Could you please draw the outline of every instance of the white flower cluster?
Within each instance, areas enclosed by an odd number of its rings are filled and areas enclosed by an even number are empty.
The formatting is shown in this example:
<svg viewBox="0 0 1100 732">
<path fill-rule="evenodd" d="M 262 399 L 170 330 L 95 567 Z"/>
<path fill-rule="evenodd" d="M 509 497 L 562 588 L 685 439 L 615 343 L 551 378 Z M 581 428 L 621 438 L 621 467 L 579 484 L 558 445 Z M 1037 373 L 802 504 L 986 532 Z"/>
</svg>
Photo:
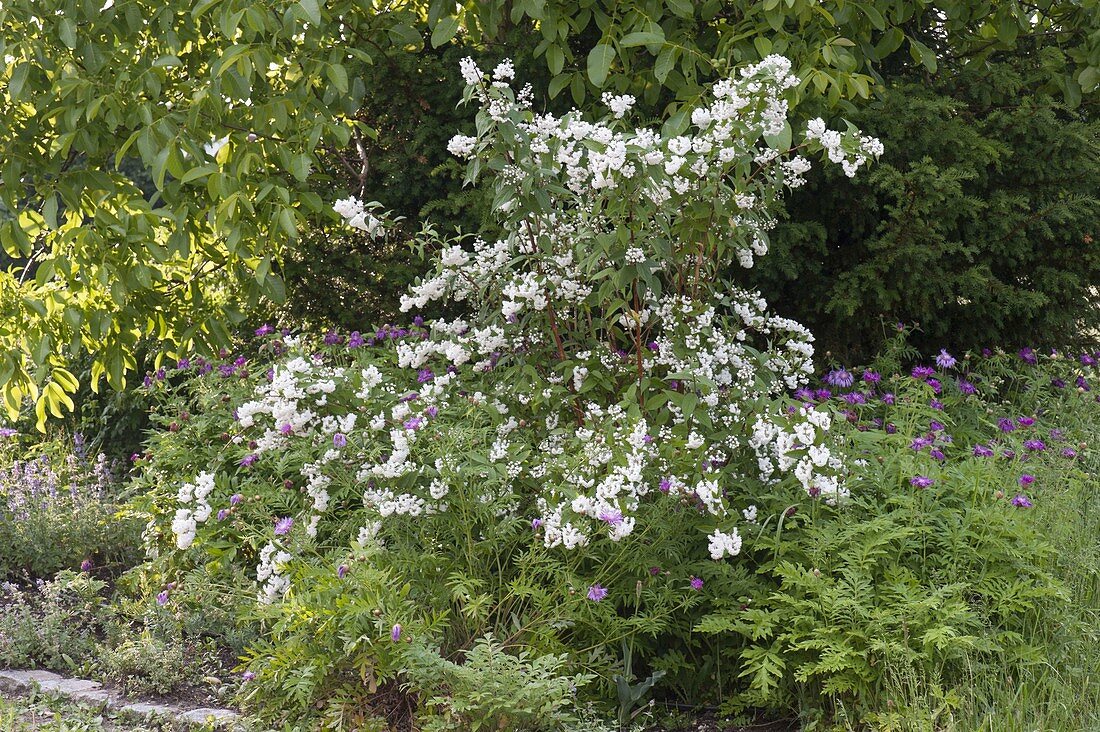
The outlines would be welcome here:
<svg viewBox="0 0 1100 732">
<path fill-rule="evenodd" d="M 215 488 L 215 476 L 208 472 L 203 472 L 198 475 L 193 483 L 185 483 L 178 490 L 177 499 L 182 508 L 177 509 L 171 528 L 176 538 L 176 546 L 183 551 L 191 546 L 196 536 L 197 526 L 209 520 L 212 510 L 206 499 Z"/>
<path fill-rule="evenodd" d="M 757 416 L 749 444 L 756 451 L 761 480 L 777 481 L 777 473 L 793 473 L 808 495 L 834 505 L 848 496 L 848 491 L 840 482 L 839 477 L 844 464 L 825 442 L 831 421 L 829 413 L 804 404 L 795 414 L 778 417 Z"/>
<path fill-rule="evenodd" d="M 806 138 L 820 142 L 832 162 L 840 164 L 848 177 L 854 177 L 859 168 L 871 158 L 880 156 L 884 151 L 882 143 L 876 138 L 868 136 L 861 136 L 846 144 L 846 140 L 839 132 L 827 129 L 824 120 L 817 118 L 808 123 Z"/>
<path fill-rule="evenodd" d="M 289 578 L 285 574 L 286 566 L 292 558 L 290 554 L 269 541 L 260 552 L 260 561 L 257 567 L 257 580 L 260 585 L 258 600 L 263 604 L 269 604 L 282 597 L 291 586 Z"/>
<path fill-rule="evenodd" d="M 350 227 L 367 232 L 372 237 L 378 237 L 384 233 L 384 225 L 382 220 L 371 214 L 366 204 L 354 197 L 335 201 L 333 208 L 337 214 L 341 216 Z"/>
</svg>

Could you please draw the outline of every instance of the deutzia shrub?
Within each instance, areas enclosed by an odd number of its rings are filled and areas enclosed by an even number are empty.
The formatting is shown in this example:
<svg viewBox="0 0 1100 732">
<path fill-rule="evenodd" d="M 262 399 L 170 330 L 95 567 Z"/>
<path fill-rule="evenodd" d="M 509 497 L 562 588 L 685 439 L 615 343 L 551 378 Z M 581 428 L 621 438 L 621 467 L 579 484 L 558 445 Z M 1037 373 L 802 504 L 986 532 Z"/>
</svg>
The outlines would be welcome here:
<svg viewBox="0 0 1100 732">
<path fill-rule="evenodd" d="M 146 465 L 147 481 L 181 485 L 150 511 L 165 530 L 147 532 L 150 551 L 162 552 L 173 572 L 210 557 L 250 569 L 262 605 L 308 604 L 321 565 L 340 566 L 339 579 L 386 576 L 367 622 L 348 616 L 349 633 L 376 635 L 374 655 L 402 639 L 444 656 L 491 632 L 541 653 L 563 654 L 605 683 L 612 683 L 626 639 L 643 664 L 653 662 L 663 633 L 686 638 L 704 586 L 733 599 L 753 584 L 736 559 L 757 531 L 757 504 L 789 489 L 835 504 L 847 494 L 826 410 L 786 398 L 811 373 L 812 335 L 799 324 L 771 313 L 762 297 L 719 278 L 732 260 L 748 268 L 766 252 L 776 202 L 785 189 L 801 185 L 813 154 L 856 170 L 882 148 L 875 140 L 811 127 L 797 143 L 788 120 L 787 94 L 798 82 L 785 58 L 774 56 L 714 85 L 685 130 L 670 134 L 629 123 L 631 98 L 607 96 L 608 116 L 597 121 L 533 113 L 530 88 L 514 91 L 510 63 L 486 73 L 464 60 L 465 99 L 480 105 L 474 135 L 456 135 L 448 149 L 468 160 L 468 178 L 492 184 L 502 237 L 494 240 L 443 237 L 429 227 L 420 236 L 435 265 L 401 302 L 408 313 L 439 301 L 456 317 L 340 337 L 268 339 L 264 366 L 238 362 L 209 373 L 214 385 L 195 387 L 193 412 L 209 415 L 178 430 L 197 456 L 186 466 Z M 349 225 L 376 236 L 386 226 L 355 198 L 335 205 Z M 327 637 L 280 624 L 297 642 L 270 646 L 273 654 L 296 652 Z M 402 665 L 392 658 L 370 662 L 380 684 L 395 679 Z M 296 673 L 291 659 L 265 667 L 276 684 Z M 352 659 L 330 658 L 334 676 Z M 347 574 L 357 562 L 380 570 Z"/>
</svg>

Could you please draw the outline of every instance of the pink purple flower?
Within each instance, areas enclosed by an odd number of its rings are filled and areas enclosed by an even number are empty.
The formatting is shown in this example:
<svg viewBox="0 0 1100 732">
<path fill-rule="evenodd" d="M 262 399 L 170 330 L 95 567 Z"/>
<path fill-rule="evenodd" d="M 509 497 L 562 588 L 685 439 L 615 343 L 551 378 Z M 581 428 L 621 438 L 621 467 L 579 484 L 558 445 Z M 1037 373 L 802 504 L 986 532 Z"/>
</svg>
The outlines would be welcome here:
<svg viewBox="0 0 1100 732">
<path fill-rule="evenodd" d="M 973 384 L 966 380 L 960 379 L 957 383 L 957 387 L 960 392 L 965 395 L 972 395 L 976 393 L 976 388 Z"/>
<path fill-rule="evenodd" d="M 1029 508 L 1033 507 L 1032 501 L 1026 496 L 1022 494 L 1017 494 L 1011 501 L 1011 505 L 1020 508 Z"/>
<path fill-rule="evenodd" d="M 167 590 L 162 590 L 156 597 L 156 602 L 159 606 L 163 606 L 167 604 L 169 600 L 169 594 Z"/>
<path fill-rule="evenodd" d="M 704 585 L 704 581 L 700 578 L 693 576 L 690 579 L 690 585 L 692 589 L 696 591 L 700 591 Z"/>
<path fill-rule="evenodd" d="M 1031 365 L 1036 365 L 1038 361 L 1037 356 L 1032 348 L 1023 348 L 1017 353 L 1022 360 Z"/>
<path fill-rule="evenodd" d="M 1032 484 L 1035 480 L 1035 476 L 1028 474 L 1022 474 L 1018 479 L 1018 483 L 1022 486 L 1027 486 Z"/>
<path fill-rule="evenodd" d="M 1042 440 L 1032 439 L 1024 442 L 1025 449 L 1032 452 L 1040 452 L 1046 450 L 1046 445 Z"/>
<path fill-rule="evenodd" d="M 912 378 L 923 380 L 927 379 L 935 374 L 935 369 L 928 366 L 915 366 L 911 371 Z"/>
<path fill-rule="evenodd" d="M 942 349 L 935 359 L 938 366 L 944 369 L 948 369 L 954 367 L 958 361 L 953 356 L 946 351 L 946 349 Z"/>
<path fill-rule="evenodd" d="M 391 640 L 395 642 L 399 641 L 401 637 L 402 633 L 402 626 L 399 624 L 394 624 L 391 630 Z"/>
<path fill-rule="evenodd" d="M 990 457 L 994 455 L 993 450 L 986 446 L 979 444 L 975 444 L 973 450 L 973 455 L 976 457 Z"/>
<path fill-rule="evenodd" d="M 343 448 L 347 446 L 347 437 L 342 433 L 338 432 L 334 434 L 332 439 L 334 447 L 339 448 Z"/>
<path fill-rule="evenodd" d="M 933 479 L 923 476 L 918 475 L 910 478 L 910 484 L 915 487 L 921 489 L 925 489 L 931 487 L 934 483 Z"/>
<path fill-rule="evenodd" d="M 853 375 L 844 368 L 831 370 L 823 379 L 825 383 L 838 388 L 847 388 L 853 385 L 854 381 Z"/>
<path fill-rule="evenodd" d="M 594 584 L 588 589 L 587 596 L 588 599 L 595 602 L 599 602 L 607 597 L 609 593 L 608 589 L 598 584 Z"/>
<path fill-rule="evenodd" d="M 293 517 L 284 517 L 276 520 L 274 531 L 275 535 L 285 535 L 289 533 L 294 523 Z"/>
</svg>

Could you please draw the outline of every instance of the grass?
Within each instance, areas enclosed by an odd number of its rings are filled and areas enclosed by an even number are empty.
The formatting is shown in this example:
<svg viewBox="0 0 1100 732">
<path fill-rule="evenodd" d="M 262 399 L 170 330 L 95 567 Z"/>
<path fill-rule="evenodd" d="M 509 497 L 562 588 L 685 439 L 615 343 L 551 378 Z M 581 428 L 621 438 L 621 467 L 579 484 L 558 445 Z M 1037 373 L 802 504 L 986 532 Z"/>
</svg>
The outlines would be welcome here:
<svg viewBox="0 0 1100 732">
<path fill-rule="evenodd" d="M 1028 636 L 1034 639 L 1035 657 L 1007 666 L 976 658 L 965 681 L 948 690 L 925 688 L 914 675 L 897 668 L 891 688 L 877 706 L 881 711 L 874 729 L 878 732 L 1100 732 L 1100 461 L 1094 460 L 1060 485 L 1040 493 L 1032 515 L 1056 551 L 1050 560 L 1052 573 L 1061 578 L 1068 597 L 1058 623 L 1030 629 Z M 1097 425 L 1096 443 L 1100 443 L 1100 425 Z"/>
</svg>

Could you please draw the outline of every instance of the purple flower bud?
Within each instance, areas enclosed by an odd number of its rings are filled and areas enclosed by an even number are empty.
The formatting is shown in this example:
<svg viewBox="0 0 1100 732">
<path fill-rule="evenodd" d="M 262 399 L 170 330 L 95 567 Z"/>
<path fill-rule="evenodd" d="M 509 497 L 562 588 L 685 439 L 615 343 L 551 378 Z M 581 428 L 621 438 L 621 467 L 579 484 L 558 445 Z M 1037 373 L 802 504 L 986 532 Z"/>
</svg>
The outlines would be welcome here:
<svg viewBox="0 0 1100 732">
<path fill-rule="evenodd" d="M 339 448 L 343 448 L 347 446 L 347 436 L 340 432 L 334 434 L 332 439 L 334 447 Z"/>
<path fill-rule="evenodd" d="M 162 590 L 156 597 L 156 602 L 158 606 L 163 606 L 167 604 L 169 600 L 169 594 L 167 590 Z"/>
<path fill-rule="evenodd" d="M 339 579 L 343 579 L 347 574 L 349 567 L 345 564 L 340 564 L 337 570 L 337 575 Z"/>
<path fill-rule="evenodd" d="M 391 630 L 391 637 L 392 641 L 396 642 L 400 640 L 402 632 L 402 626 L 399 624 L 394 624 Z"/>
<path fill-rule="evenodd" d="M 235 506 L 241 503 L 243 497 L 241 493 L 236 493 L 231 496 L 230 501 L 231 505 Z"/>
<path fill-rule="evenodd" d="M 255 335 L 259 337 L 270 335 L 275 332 L 274 327 L 269 324 L 265 324 L 255 330 Z"/>
<path fill-rule="evenodd" d="M 223 521 L 227 517 L 229 513 L 228 509 L 223 509 L 218 510 L 217 517 L 217 521 Z"/>
<path fill-rule="evenodd" d="M 242 679 L 246 682 L 254 680 L 256 677 L 256 675 L 253 671 L 249 670 L 242 673 Z"/>
<path fill-rule="evenodd" d="M 81 571 L 86 572 L 90 571 L 94 567 L 93 562 L 89 559 L 84 559 L 80 565 Z"/>
</svg>

